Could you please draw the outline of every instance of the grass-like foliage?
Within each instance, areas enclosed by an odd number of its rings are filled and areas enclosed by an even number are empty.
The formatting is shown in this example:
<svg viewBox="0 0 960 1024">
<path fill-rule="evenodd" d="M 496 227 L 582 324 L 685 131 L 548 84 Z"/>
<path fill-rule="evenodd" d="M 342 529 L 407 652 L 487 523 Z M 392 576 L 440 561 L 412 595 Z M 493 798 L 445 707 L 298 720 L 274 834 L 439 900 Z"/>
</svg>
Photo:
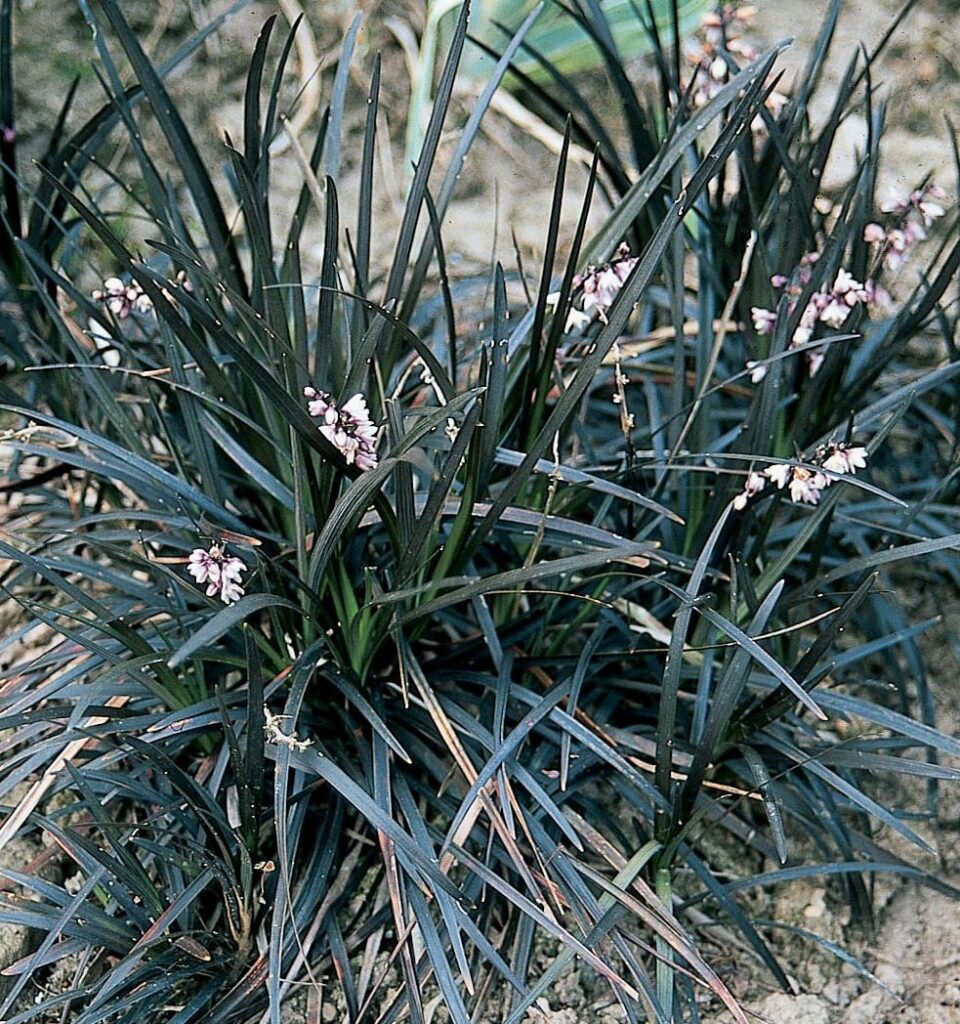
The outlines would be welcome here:
<svg viewBox="0 0 960 1024">
<path fill-rule="evenodd" d="M 897 593 L 908 572 L 950 588 L 958 582 L 956 307 L 943 300 L 960 260 L 955 216 L 930 180 L 897 204 L 874 195 L 885 118 L 866 54 L 853 54 L 827 121 L 813 125 L 807 111 L 829 54 L 837 3 L 793 95 L 778 93 L 776 53 L 749 54 L 730 11 L 717 16 L 691 81 L 679 38 L 664 38 L 636 3 L 656 49 L 659 98 L 650 103 L 630 79 L 599 3 L 577 0 L 568 12 L 595 43 L 625 123 L 601 124 L 584 83 L 522 46 L 539 10 L 503 39 L 496 71 L 462 124 L 450 120 L 458 63 L 468 41 L 464 6 L 443 66 L 388 266 L 372 263 L 380 61 L 371 57 L 365 98 L 347 76 L 355 32 L 345 40 L 330 104 L 302 144 L 304 185 L 292 211 L 271 201 L 272 145 L 288 123 L 284 71 L 293 42 L 268 21 L 250 55 L 242 138 L 224 140 L 225 179 L 206 165 L 164 82 L 168 71 L 196 51 L 205 34 L 154 68 L 116 0 L 78 0 L 96 40 L 105 106 L 73 130 L 68 101 L 37 170 L 16 164 L 9 0 L 0 3 L 0 223 L 3 499 L 1 592 L 22 608 L 21 626 L 0 642 L 0 799 L 5 804 L 0 840 L 43 835 L 52 854 L 1 871 L 0 922 L 33 928 L 35 948 L 5 970 L 4 1021 L 279 1023 L 285 1001 L 322 992 L 348 1022 L 521 1020 L 575 958 L 604 978 L 626 1021 L 696 1021 L 706 992 L 747 1020 L 712 963 L 731 932 L 787 985 L 749 891 L 825 874 L 867 928 L 874 872 L 924 877 L 884 837 L 927 843 L 871 783 L 876 772 L 926 778 L 932 815 L 938 779 L 955 779 L 960 742 L 937 731 L 915 621 Z M 475 288 L 449 278 L 442 227 L 492 93 L 507 74 L 517 96 L 564 135 L 539 263 L 493 268 Z M 870 133 L 845 188 L 824 200 L 818 184 L 840 124 L 856 110 Z M 366 107 L 357 209 L 340 205 L 345 114 Z M 580 211 L 561 203 L 573 143 L 596 154 Z M 98 154 L 120 137 L 130 149 L 125 180 L 105 180 Z M 118 229 L 118 195 L 151 227 L 136 250 Z M 906 259 L 934 221 L 940 238 L 922 268 Z M 307 278 L 301 252 L 322 238 L 322 264 Z M 440 136 L 453 126 L 459 142 L 441 167 Z M 57 963 L 70 965 L 66 988 L 47 985 Z M 543 73 L 508 71 L 517 53 Z M 591 208 L 607 209 L 598 231 L 587 231 Z"/>
</svg>

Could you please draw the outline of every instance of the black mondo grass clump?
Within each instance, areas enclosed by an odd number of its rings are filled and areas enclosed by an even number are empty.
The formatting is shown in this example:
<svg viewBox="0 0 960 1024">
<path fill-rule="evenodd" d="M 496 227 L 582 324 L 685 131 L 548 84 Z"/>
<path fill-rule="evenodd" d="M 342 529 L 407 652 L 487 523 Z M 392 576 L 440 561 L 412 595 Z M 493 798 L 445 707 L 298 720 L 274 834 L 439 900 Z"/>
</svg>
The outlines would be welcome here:
<svg viewBox="0 0 960 1024">
<path fill-rule="evenodd" d="M 866 54 L 853 54 L 826 124 L 812 124 L 807 110 L 829 53 L 837 2 L 792 93 L 776 76 L 777 52 L 750 53 L 731 7 L 710 18 L 697 70 L 654 27 L 658 99 L 633 86 L 597 4 L 571 4 L 621 101 L 626 156 L 590 107 L 590 81 L 568 78 L 537 53 L 551 87 L 509 69 L 539 11 L 507 29 L 490 82 L 457 124 L 454 85 L 468 34 L 468 7 L 460 9 L 389 262 L 372 263 L 381 60 L 367 60 L 357 208 L 341 204 L 356 25 L 344 41 L 331 102 L 298 145 L 304 184 L 292 211 L 271 203 L 272 146 L 289 124 L 284 74 L 294 39 L 268 20 L 249 60 L 242 138 L 224 140 L 224 168 L 208 168 L 164 81 L 216 25 L 155 68 L 115 0 L 79 2 L 95 38 L 104 107 L 77 129 L 67 107 L 36 170 L 16 164 L 10 0 L 0 2 L 0 220 L 4 596 L 20 606 L 18 623 L 0 643 L 0 845 L 47 851 L 0 869 L 0 923 L 30 928 L 31 946 L 0 974 L 0 1020 L 278 1023 L 291 1006 L 318 1019 L 323 999 L 347 1022 L 521 1020 L 574 962 L 592 971 L 625 1021 L 697 1021 L 710 999 L 747 1021 L 717 968 L 731 932 L 781 986 L 790 986 L 757 894 L 802 876 L 823 877 L 869 929 L 873 878 L 889 871 L 956 893 L 922 867 L 941 780 L 956 780 L 960 742 L 937 730 L 921 635 L 933 624 L 903 581 L 958 585 L 957 404 L 956 213 L 933 177 L 894 201 L 875 195 L 885 112 Z M 504 80 L 564 137 L 540 263 L 494 265 L 480 289 L 455 289 L 442 229 L 491 96 Z M 839 195 L 823 196 L 817 183 L 843 119 L 863 115 L 868 139 Z M 595 154 L 579 211 L 561 203 L 573 143 Z M 919 777 L 923 805 L 905 814 L 874 775 Z M 150 236 L 134 247 L 119 233 L 112 197 L 134 201 Z M 104 180 L 99 153 L 120 137 L 137 180 Z M 324 241 L 317 273 L 303 269 L 311 240 Z M 592 206 L 607 210 L 598 231 L 587 231 Z"/>
</svg>

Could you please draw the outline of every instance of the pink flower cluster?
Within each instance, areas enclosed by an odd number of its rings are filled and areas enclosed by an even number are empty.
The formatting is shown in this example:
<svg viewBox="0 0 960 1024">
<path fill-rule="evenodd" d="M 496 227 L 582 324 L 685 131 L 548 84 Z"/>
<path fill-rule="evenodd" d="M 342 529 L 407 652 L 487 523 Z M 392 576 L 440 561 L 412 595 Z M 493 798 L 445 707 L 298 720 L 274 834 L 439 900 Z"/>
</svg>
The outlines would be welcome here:
<svg viewBox="0 0 960 1024">
<path fill-rule="evenodd" d="M 704 14 L 701 20 L 702 41 L 697 48 L 688 53 L 688 62 L 699 71 L 692 99 L 694 108 L 701 108 L 708 103 L 730 77 L 730 69 L 723 53 L 728 54 L 739 68 L 755 61 L 760 52 L 743 38 L 743 33 L 757 13 L 757 8 L 751 5 L 739 7 L 731 3 L 724 3 L 718 10 Z M 784 94 L 773 90 L 765 103 L 774 117 L 778 117 L 788 98 Z M 754 131 L 761 132 L 764 128 L 762 118 L 757 118 L 753 126 Z"/>
<path fill-rule="evenodd" d="M 193 550 L 188 559 L 188 571 L 199 584 L 207 583 L 206 596 L 211 597 L 218 595 L 223 603 L 228 605 L 236 602 L 243 596 L 242 575 L 247 568 L 244 562 L 237 557 L 226 555 L 219 545 L 213 544 L 209 550 L 198 548 Z"/>
<path fill-rule="evenodd" d="M 881 204 L 881 211 L 888 215 L 887 227 L 875 222 L 867 224 L 864 230 L 864 241 L 878 245 L 877 261 L 888 271 L 895 272 L 910 258 L 912 248 L 926 236 L 926 231 L 936 219 L 944 215 L 946 194 L 932 182 L 906 195 Z M 864 303 L 872 315 L 883 315 L 890 310 L 892 303 L 889 293 L 871 277 L 861 284 L 841 267 L 830 290 L 814 292 L 810 297 L 792 337 L 790 347 L 795 348 L 811 340 L 817 324 L 822 323 L 834 330 L 840 329 L 853 309 Z M 811 280 L 814 265 L 821 255 L 817 252 L 806 253 L 791 275 L 773 275 L 771 282 L 775 289 L 783 289 L 789 297 L 787 312 L 792 314 L 802 293 Z M 752 307 L 751 314 L 755 331 L 760 335 L 773 334 L 778 318 L 776 311 L 761 307 Z M 820 350 L 806 353 L 809 376 L 814 376 L 825 358 Z M 761 381 L 766 373 L 766 365 L 757 361 L 747 361 L 747 368 L 754 383 Z"/>
<path fill-rule="evenodd" d="M 348 465 L 355 465 L 363 472 L 377 467 L 376 441 L 377 429 L 370 416 L 365 397 L 361 394 L 356 394 L 339 407 L 329 394 L 308 386 L 304 390 L 310 415 L 320 420 L 320 431 L 343 455 Z"/>
<path fill-rule="evenodd" d="M 841 267 L 832 286 L 828 291 L 817 291 L 810 296 L 791 339 L 790 348 L 795 348 L 810 341 L 818 322 L 834 330 L 841 328 L 852 310 L 862 303 L 873 309 L 888 300 L 886 292 L 871 280 L 860 283 Z M 773 275 L 771 282 L 775 289 L 783 289 L 790 298 L 787 309 L 789 315 L 795 311 L 799 298 L 812 276 L 812 267 L 821 254 L 810 251 L 802 257 L 800 264 L 790 277 L 781 274 Z M 776 311 L 760 307 L 751 307 L 751 315 L 755 331 L 760 335 L 771 335 L 776 328 L 778 317 Z M 823 351 L 816 350 L 806 353 L 809 376 L 814 377 L 824 360 Z M 751 372 L 751 379 L 756 383 L 764 377 L 767 369 L 762 363 L 748 362 L 747 367 Z"/>
<path fill-rule="evenodd" d="M 946 194 L 940 187 L 932 182 L 913 191 L 907 196 L 894 198 L 880 205 L 881 212 L 888 215 L 887 227 L 873 221 L 864 227 L 864 241 L 878 245 L 884 267 L 894 274 L 908 260 L 915 245 L 927 237 L 926 231 L 936 219 L 944 215 Z"/>
<path fill-rule="evenodd" d="M 103 282 L 102 287 L 93 291 L 90 295 L 94 301 L 102 303 L 119 319 L 125 319 L 133 313 L 144 315 L 153 310 L 153 302 L 144 292 L 139 283 L 133 280 L 127 285 L 118 277 L 110 277 Z M 168 282 L 172 287 L 179 288 L 188 293 L 192 292 L 193 288 L 184 271 L 180 270 L 174 279 Z M 177 301 L 167 289 L 162 289 L 164 296 L 171 302 Z"/>
<path fill-rule="evenodd" d="M 632 256 L 625 242 L 618 247 L 616 258 L 598 267 L 592 265 L 588 267 L 585 273 L 576 275 L 573 280 L 573 288 L 582 290 L 582 308 L 585 313 L 595 308 L 601 316 L 613 303 L 620 290 L 637 263 L 637 258 Z"/>
<path fill-rule="evenodd" d="M 830 486 L 836 476 L 852 474 L 866 466 L 867 452 L 865 448 L 844 443 L 833 442 L 818 447 L 811 461 L 817 469 L 783 463 L 771 464 L 760 473 L 751 471 L 748 475 L 744 488 L 733 500 L 733 507 L 739 511 L 744 509 L 751 498 L 763 491 L 768 480 L 781 490 L 788 489 L 791 500 L 795 503 L 817 504 L 823 491 Z"/>
<path fill-rule="evenodd" d="M 91 294 L 93 300 L 104 304 L 110 312 L 120 319 L 124 319 L 134 312 L 141 314 L 149 313 L 153 308 L 152 300 L 143 291 L 139 283 L 135 281 L 126 284 L 118 277 L 109 277 L 103 283 L 102 288 L 94 290 Z"/>
</svg>

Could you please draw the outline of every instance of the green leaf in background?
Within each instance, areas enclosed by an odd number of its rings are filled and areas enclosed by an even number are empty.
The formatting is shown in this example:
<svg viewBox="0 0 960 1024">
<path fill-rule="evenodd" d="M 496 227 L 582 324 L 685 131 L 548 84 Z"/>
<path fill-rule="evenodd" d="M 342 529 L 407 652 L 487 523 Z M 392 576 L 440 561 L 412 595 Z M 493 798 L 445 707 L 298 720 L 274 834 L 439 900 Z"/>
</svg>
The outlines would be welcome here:
<svg viewBox="0 0 960 1024">
<path fill-rule="evenodd" d="M 526 46 L 548 61 L 563 74 L 597 70 L 603 66 L 602 54 L 588 32 L 568 11 L 573 10 L 607 30 L 621 61 L 625 64 L 651 52 L 654 45 L 651 31 L 641 16 L 644 6 L 634 0 L 601 0 L 594 4 L 574 0 L 569 9 L 562 3 L 548 3 L 526 37 Z M 475 0 L 470 25 L 472 35 L 497 50 L 501 49 L 507 37 L 503 29 L 511 33 L 536 4 L 535 0 Z M 701 15 L 713 6 L 705 0 L 651 0 L 658 34 L 672 38 L 674 12 L 676 8 L 681 37 L 687 35 L 697 27 Z M 541 64 L 522 49 L 513 65 L 538 82 L 546 83 L 549 79 Z M 484 64 L 477 50 L 468 50 L 464 62 L 464 74 L 469 77 L 482 77 Z"/>
</svg>

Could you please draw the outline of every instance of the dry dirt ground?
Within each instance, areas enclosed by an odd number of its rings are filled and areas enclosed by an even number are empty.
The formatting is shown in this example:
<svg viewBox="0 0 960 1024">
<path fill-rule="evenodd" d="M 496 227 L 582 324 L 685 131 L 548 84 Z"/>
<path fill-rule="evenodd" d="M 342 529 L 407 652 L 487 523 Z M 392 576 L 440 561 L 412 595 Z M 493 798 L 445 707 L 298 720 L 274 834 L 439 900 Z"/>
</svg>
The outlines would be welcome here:
<svg viewBox="0 0 960 1024">
<path fill-rule="evenodd" d="M 850 944 L 887 988 L 866 984 L 836 960 L 799 943 L 788 947 L 800 995 L 778 993 L 748 961 L 734 968 L 746 1005 L 762 1020 L 788 1024 L 960 1024 L 960 908 L 936 894 L 912 885 L 885 884 L 879 888 L 881 928 L 872 943 L 849 933 L 826 888 L 813 884 L 789 888 L 775 898 L 775 917 Z M 956 0 L 920 0 L 880 65 L 878 93 L 890 99 L 882 188 L 908 190 L 930 172 L 955 196 L 957 185 L 945 115 L 960 123 L 960 8 Z M 511 231 L 534 267 L 545 235 L 555 157 L 501 117 L 481 141 L 465 170 L 460 197 L 451 210 L 445 228 L 453 274 L 488 268 L 493 257 L 512 263 Z M 72 76 L 81 75 L 80 109 L 88 112 L 97 106 L 97 84 L 90 71 L 91 36 L 72 5 L 22 0 L 17 5 L 20 132 L 29 152 L 37 156 Z M 256 0 L 227 25 L 171 86 L 205 152 L 215 154 L 224 128 L 238 138 L 241 126 L 240 88 L 247 58 L 263 19 L 278 9 L 271 0 Z M 384 48 L 383 137 L 392 139 L 392 154 L 379 164 L 376 244 L 387 253 L 398 221 L 402 172 L 398 128 L 407 109 L 403 62 L 383 23 L 384 5 L 367 1 L 368 25 L 359 35 L 356 85 L 364 85 L 373 50 Z M 788 79 L 799 74 L 827 5 L 823 0 L 759 0 L 754 42 L 766 45 L 792 35 L 795 41 L 782 60 Z M 899 6 L 898 0 L 846 0 L 827 82 L 840 82 L 846 61 L 861 43 L 873 50 Z M 131 1 L 123 8 L 139 18 L 152 52 L 167 53 L 188 28 L 184 0 L 163 0 L 150 4 Z M 325 69 L 335 65 L 342 32 L 358 5 L 344 0 L 304 4 Z M 558 1024 L 605 1019 L 587 982 L 573 973 L 559 989 L 543 1019 Z M 948 798 L 940 827 L 930 827 L 927 835 L 939 851 L 943 876 L 960 882 L 960 841 L 955 830 L 960 799 Z M 949 726 L 960 721 L 957 661 L 949 651 L 960 628 L 960 620 L 928 639 L 944 651 L 940 684 Z M 825 170 L 825 186 L 844 180 L 864 135 L 863 121 L 851 116 L 843 127 L 842 157 Z M 300 184 L 292 155 L 288 152 L 273 187 L 291 198 Z M 571 210 L 575 209 L 586 178 L 581 167 L 567 176 Z M 417 17 L 417 2 L 389 4 L 392 13 Z M 356 202 L 348 174 L 341 199 L 346 211 Z M 227 5 L 218 1 L 194 5 L 205 17 Z M 348 172 L 358 157 L 349 144 L 345 156 Z M 323 77 L 324 98 L 330 95 L 330 74 Z M 704 1018 L 720 1024 L 725 1017 Z"/>
<path fill-rule="evenodd" d="M 886 160 L 880 191 L 909 189 L 932 170 L 952 192 L 956 181 L 944 116 L 960 110 L 960 58 L 956 57 L 960 25 L 958 0 L 920 0 L 880 63 L 876 82 L 879 98 L 889 98 Z M 452 272 L 488 271 L 493 257 L 513 265 L 513 231 L 525 256 L 535 262 L 544 242 L 556 156 L 517 126 L 494 112 L 463 170 L 458 195 L 443 228 Z M 406 67 L 387 21 L 405 22 L 418 30 L 423 4 L 417 0 L 316 0 L 303 3 L 322 70 L 321 95 L 327 102 L 344 31 L 359 9 L 368 13 L 357 38 L 351 83 L 357 97 L 368 87 L 373 54 L 382 51 L 384 63 L 375 205 L 374 255 L 390 253 L 400 213 L 405 160 L 401 138 L 409 91 Z M 26 144 L 26 156 L 38 155 L 72 78 L 80 75 L 78 111 L 90 113 L 102 98 L 91 68 L 92 45 L 89 31 L 73 4 L 57 5 L 52 27 L 50 5 L 39 0 L 19 0 L 20 106 L 18 133 Z M 184 110 L 197 142 L 213 166 L 224 164 L 223 133 L 242 138 L 242 81 L 256 36 L 269 14 L 280 14 L 274 38 L 284 35 L 288 24 L 280 12 L 298 7 L 296 0 L 250 0 L 170 82 L 171 92 Z M 787 83 L 800 74 L 827 6 L 826 0 L 760 0 L 752 42 L 765 45 L 791 38 L 795 39 L 780 60 Z M 900 6 L 900 0 L 845 0 L 819 108 L 825 111 L 832 89 L 861 43 L 872 51 Z M 191 30 L 186 6 L 202 11 L 198 24 L 229 6 L 226 0 L 157 0 L 148 4 L 128 0 L 123 6 L 155 59 L 169 55 Z M 359 103 L 345 126 L 344 163 L 341 190 L 342 221 L 350 224 L 354 217 L 362 119 Z M 824 187 L 844 181 L 865 134 L 863 119 L 853 115 L 843 123 L 837 159 L 824 170 Z M 271 185 L 274 200 L 297 195 L 301 174 L 290 148 L 277 162 Z M 586 168 L 574 161 L 567 177 L 570 234 L 586 181 Z M 440 166 L 457 141 L 453 133 L 441 143 Z M 123 168 L 127 153 L 117 152 L 110 164 Z M 304 129 L 304 146 L 310 148 L 313 123 Z M 619 120 L 612 106 L 607 121 Z M 643 60 L 632 69 L 641 77 Z M 461 96 L 464 110 L 471 97 Z"/>
</svg>

